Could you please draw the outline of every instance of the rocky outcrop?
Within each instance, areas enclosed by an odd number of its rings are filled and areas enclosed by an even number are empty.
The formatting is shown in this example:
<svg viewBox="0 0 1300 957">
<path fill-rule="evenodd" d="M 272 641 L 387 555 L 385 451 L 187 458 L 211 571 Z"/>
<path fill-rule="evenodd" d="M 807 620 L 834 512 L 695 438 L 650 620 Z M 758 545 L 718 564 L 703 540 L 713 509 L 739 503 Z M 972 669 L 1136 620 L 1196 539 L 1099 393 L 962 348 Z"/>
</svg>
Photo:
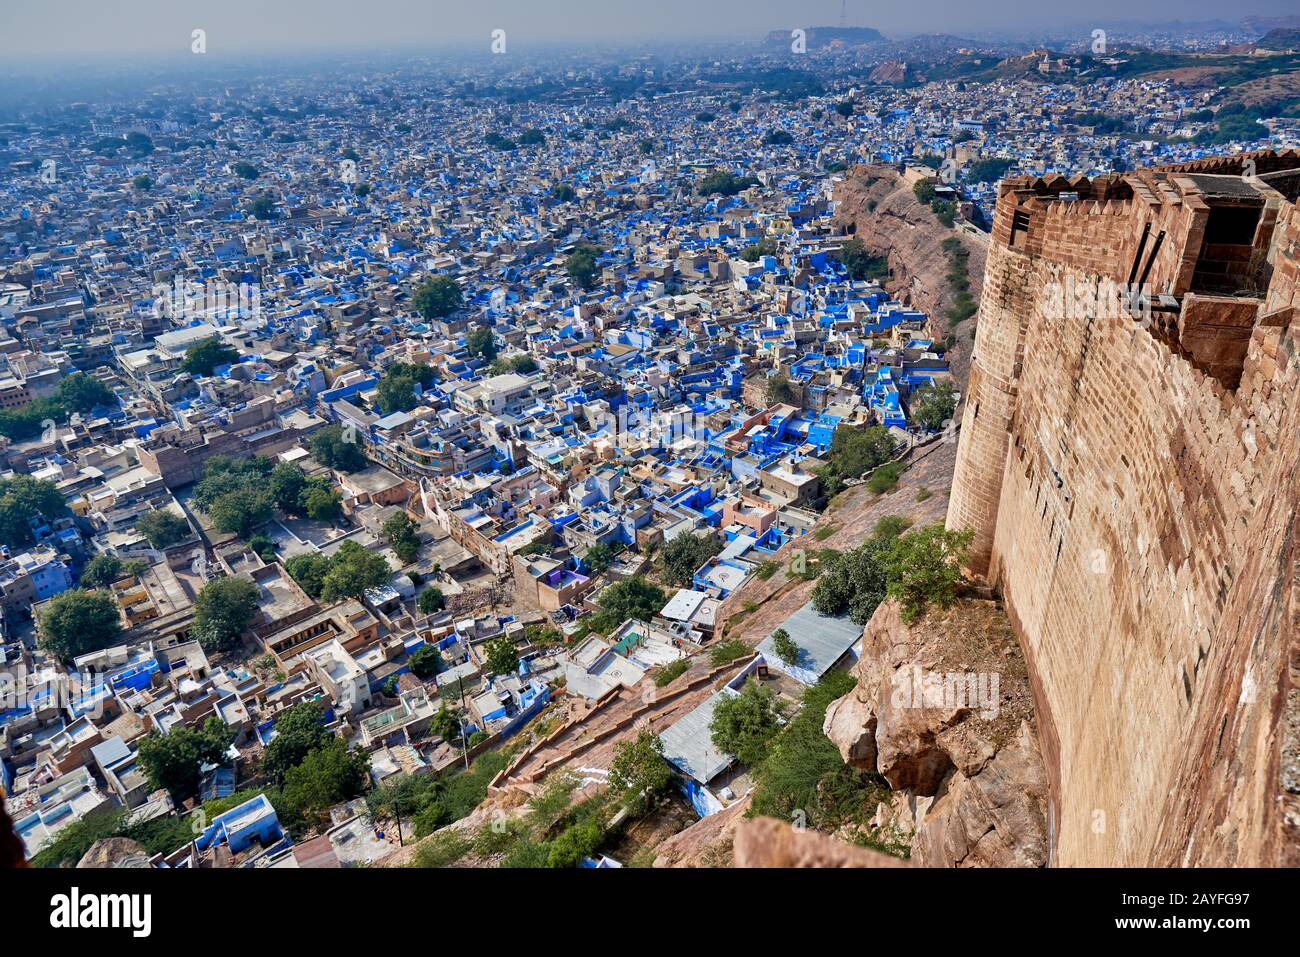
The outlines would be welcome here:
<svg viewBox="0 0 1300 957">
<path fill-rule="evenodd" d="M 888 84 L 903 84 L 915 78 L 915 71 L 911 69 L 907 63 L 899 61 L 889 61 L 874 68 L 869 75 L 868 79 L 873 83 Z"/>
<path fill-rule="evenodd" d="M 149 868 L 150 855 L 142 845 L 130 839 L 121 837 L 111 837 L 97 840 L 80 859 L 76 867 L 80 869 L 103 868 Z"/>
<path fill-rule="evenodd" d="M 948 609 L 933 610 L 913 625 L 903 621 L 897 602 L 883 602 L 865 629 L 855 689 L 828 707 L 823 730 L 849 765 L 880 774 L 903 799 L 882 807 L 874 825 L 901 833 L 913 831 L 912 861 L 921 866 L 1042 866 L 1047 863 L 1046 802 L 1047 780 L 1038 744 L 1029 682 L 1010 623 L 995 601 L 965 598 Z"/>
<path fill-rule="evenodd" d="M 764 817 L 745 821 L 737 828 L 735 836 L 735 866 L 767 868 L 795 867 L 802 868 L 896 868 L 909 866 L 907 862 L 877 851 L 845 843 L 811 830 L 797 830 L 788 823 Z"/>
<path fill-rule="evenodd" d="M 657 868 L 674 868 L 712 866 L 725 866 L 732 854 L 735 833 L 750 805 L 748 796 L 720 812 L 708 815 L 664 841 L 657 848 L 653 866 Z"/>
<path fill-rule="evenodd" d="M 956 294 L 948 282 L 949 260 L 942 246 L 945 239 L 956 236 L 967 250 L 968 293 L 979 302 L 988 248 L 987 236 L 944 227 L 929 208 L 916 200 L 912 184 L 904 179 L 891 164 L 870 164 L 851 168 L 835 189 L 837 229 L 852 233 L 874 255 L 887 257 L 891 276 L 884 285 L 892 293 L 931 316 L 937 337 L 942 340 L 952 331 L 943 315 L 953 305 Z M 949 355 L 954 377 L 964 389 L 972 346 L 975 318 L 956 328 L 956 342 Z"/>
</svg>

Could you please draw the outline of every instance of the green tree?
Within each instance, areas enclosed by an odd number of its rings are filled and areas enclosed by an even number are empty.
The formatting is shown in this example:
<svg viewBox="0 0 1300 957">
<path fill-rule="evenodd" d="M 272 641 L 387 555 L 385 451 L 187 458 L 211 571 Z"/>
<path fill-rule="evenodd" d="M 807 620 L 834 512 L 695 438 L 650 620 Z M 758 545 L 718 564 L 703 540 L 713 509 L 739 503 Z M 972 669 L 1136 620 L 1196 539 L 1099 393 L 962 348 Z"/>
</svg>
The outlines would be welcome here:
<svg viewBox="0 0 1300 957">
<path fill-rule="evenodd" d="M 873 812 L 880 800 L 888 797 L 888 791 L 874 777 L 845 764 L 837 748 L 822 731 L 827 705 L 853 690 L 855 682 L 849 673 L 832 671 L 803 693 L 800 706 L 783 730 L 769 745 L 767 757 L 752 773 L 755 784 L 753 795 L 753 813 L 789 820 L 796 810 L 802 810 L 810 826 L 825 832 L 832 832 L 847 822 L 866 823 L 863 818 Z"/>
<path fill-rule="evenodd" d="M 638 576 L 616 582 L 602 591 L 598 600 L 599 611 L 589 618 L 592 629 L 603 634 L 607 634 L 628 619 L 649 620 L 665 606 L 666 598 L 662 590 Z"/>
<path fill-rule="evenodd" d="M 785 403 L 792 403 L 795 399 L 795 393 L 788 377 L 783 373 L 777 372 L 768 376 L 766 384 L 766 398 L 769 405 Z"/>
<path fill-rule="evenodd" d="M 416 393 L 414 380 L 406 376 L 386 373 L 380 380 L 376 390 L 376 400 L 381 411 L 386 415 L 412 410 L 420 403 Z"/>
<path fill-rule="evenodd" d="M 858 548 L 839 555 L 819 575 L 811 596 L 814 607 L 823 615 L 838 616 L 848 612 L 855 623 L 865 625 L 885 596 L 887 584 L 885 559 L 893 544 L 893 537 L 875 537 Z"/>
<path fill-rule="evenodd" d="M 303 513 L 314 520 L 324 522 L 335 522 L 342 513 L 342 502 L 340 493 L 323 480 L 314 479 L 308 481 L 301 498 Z"/>
<path fill-rule="evenodd" d="M 519 661 L 518 654 L 514 639 L 507 635 L 502 635 L 486 644 L 486 663 L 490 671 L 496 675 L 503 675 L 512 674 L 518 669 Z"/>
<path fill-rule="evenodd" d="M 305 552 L 288 558 L 284 566 L 291 576 L 307 594 L 313 598 L 320 598 L 324 588 L 324 580 L 331 567 L 330 559 L 315 552 Z"/>
<path fill-rule="evenodd" d="M 496 358 L 497 352 L 491 327 L 479 325 L 472 329 L 466 337 L 466 349 L 471 356 L 479 356 L 490 362 Z"/>
<path fill-rule="evenodd" d="M 265 489 L 242 488 L 219 495 L 207 511 L 214 526 L 221 532 L 237 534 L 240 538 L 247 539 L 255 529 L 269 521 L 273 514 L 274 504 L 270 491 Z"/>
<path fill-rule="evenodd" d="M 527 375 L 536 371 L 538 367 L 536 360 L 531 355 L 525 354 L 521 354 L 508 357 L 499 357 L 492 362 L 489 368 L 490 375 L 498 375 L 512 372 L 523 375 Z"/>
<path fill-rule="evenodd" d="M 192 533 L 187 520 L 166 509 L 155 509 L 143 514 L 136 522 L 136 531 L 144 537 L 154 549 L 163 550 L 190 537 Z"/>
<path fill-rule="evenodd" d="M 709 559 L 717 555 L 722 549 L 722 544 L 718 538 L 711 534 L 682 533 L 677 535 L 664 546 L 661 559 L 664 580 L 670 584 L 686 587 L 690 587 L 695 572 Z"/>
<path fill-rule="evenodd" d="M 910 532 L 895 539 L 884 561 L 888 578 L 887 595 L 901 603 L 903 620 L 914 623 L 924 612 L 927 605 L 948 606 L 956 599 L 956 589 L 962 578 L 962 567 L 967 559 L 969 546 L 973 538 L 973 530 L 947 531 L 940 522 Z"/>
<path fill-rule="evenodd" d="M 563 203 L 572 202 L 577 196 L 576 190 L 570 185 L 566 183 L 557 183 L 552 188 L 551 193 L 553 198 L 559 202 Z"/>
<path fill-rule="evenodd" d="M 124 561 L 117 556 L 105 553 L 95 556 L 84 568 L 80 577 L 79 586 L 84 589 L 105 588 L 121 579 L 142 574 L 149 566 L 149 562 L 139 561 Z"/>
<path fill-rule="evenodd" d="M 102 590 L 71 589 L 53 597 L 38 618 L 39 646 L 67 664 L 75 658 L 116 644 L 121 639 L 122 629 L 118 606 L 110 594 Z"/>
<path fill-rule="evenodd" d="M 342 543 L 330 561 L 330 566 L 323 578 L 321 588 L 321 599 L 327 602 L 333 602 L 348 598 L 360 598 L 366 590 L 388 584 L 393 573 L 383 556 L 372 552 L 354 541 L 348 540 Z"/>
<path fill-rule="evenodd" d="M 136 175 L 132 180 L 132 185 L 135 190 L 143 192 L 153 189 L 153 181 L 148 175 Z"/>
<path fill-rule="evenodd" d="M 268 535 L 259 532 L 251 536 L 247 542 L 248 548 L 260 558 L 263 562 L 270 563 L 276 560 L 276 544 Z"/>
<path fill-rule="evenodd" d="M 200 729 L 185 725 L 175 726 L 164 734 L 154 730 L 141 739 L 137 747 L 140 764 L 152 789 L 165 788 L 177 803 L 189 798 L 197 792 L 201 779 L 201 769 L 204 764 L 224 765 L 226 753 L 236 737 L 236 731 L 216 717 L 209 717 Z"/>
<path fill-rule="evenodd" d="M 585 562 L 593 573 L 598 574 L 609 568 L 613 561 L 614 557 L 613 549 L 607 543 L 599 542 L 588 548 L 585 557 Z"/>
<path fill-rule="evenodd" d="M 700 196 L 722 195 L 727 196 L 734 196 L 746 189 L 759 185 L 759 180 L 752 176 L 737 176 L 724 170 L 714 172 L 705 177 L 700 183 L 697 190 Z"/>
<path fill-rule="evenodd" d="M 463 307 L 463 294 L 459 283 L 451 276 L 439 275 L 425 280 L 415 291 L 412 297 L 412 307 L 425 319 L 444 318 Z"/>
<path fill-rule="evenodd" d="M 594 287 L 598 269 L 597 257 L 602 253 L 599 247 L 584 244 L 577 247 L 565 260 L 565 269 L 571 280 L 584 290 L 589 290 Z"/>
<path fill-rule="evenodd" d="M 895 440 L 885 426 L 872 426 L 865 429 L 843 427 L 836 429 L 832 442 L 829 462 L 819 473 L 825 479 L 829 477 L 840 481 L 857 478 L 890 460 L 894 456 Z"/>
<path fill-rule="evenodd" d="M 239 161 L 232 164 L 231 169 L 236 175 L 248 180 L 256 180 L 260 175 L 260 171 L 253 165 L 244 161 Z"/>
<path fill-rule="evenodd" d="M 365 468 L 368 464 L 360 444 L 355 438 L 354 433 L 346 431 L 343 426 L 335 424 L 321 429 L 314 435 L 311 444 L 311 453 L 316 460 L 327 467 L 346 472 L 354 472 Z"/>
<path fill-rule="evenodd" d="M 382 538 L 391 546 L 404 565 L 414 561 L 418 554 L 419 544 L 419 525 L 406 512 L 398 512 L 385 521 L 381 531 Z"/>
<path fill-rule="evenodd" d="M 765 237 L 758 242 L 748 245 L 740 252 L 740 258 L 747 262 L 757 262 L 761 257 L 776 254 L 778 250 L 776 240 L 770 237 Z"/>
<path fill-rule="evenodd" d="M 642 812 L 652 806 L 656 798 L 668 789 L 672 776 L 671 768 L 663 757 L 664 752 L 661 738 L 648 729 L 641 729 L 634 740 L 620 742 L 615 749 L 609 772 L 609 785 L 611 792 L 619 796 L 626 805 Z"/>
<path fill-rule="evenodd" d="M 604 838 L 604 829 L 598 817 L 594 815 L 583 821 L 578 822 L 563 831 L 549 847 L 546 866 L 550 868 L 570 868 L 577 867 L 583 859 L 593 854 L 599 847 Z"/>
<path fill-rule="evenodd" d="M 887 257 L 874 256 L 869 253 L 861 239 L 855 238 L 844 243 L 837 254 L 837 258 L 845 266 L 852 280 L 882 280 L 888 277 L 889 270 Z"/>
<path fill-rule="evenodd" d="M 771 690 L 750 679 L 739 694 L 725 696 L 716 703 L 710 725 L 711 740 L 718 749 L 734 756 L 746 766 L 757 766 L 766 758 L 769 744 L 780 730 L 784 713 L 784 704 Z"/>
<path fill-rule="evenodd" d="M 307 484 L 307 476 L 301 468 L 291 463 L 280 462 L 273 468 L 268 481 L 268 490 L 276 506 L 286 513 L 298 514 L 302 507 L 302 497 Z"/>
<path fill-rule="evenodd" d="M 274 215 L 276 203 L 273 197 L 269 193 L 263 192 L 254 197 L 249 204 L 245 207 L 245 211 L 256 219 L 262 221 L 269 221 Z"/>
<path fill-rule="evenodd" d="M 238 350 L 223 343 L 219 337 L 211 337 L 188 347 L 181 364 L 182 370 L 196 376 L 211 376 L 215 367 L 232 363 L 239 357 Z"/>
<path fill-rule="evenodd" d="M 280 794 L 281 802 L 277 809 L 283 808 L 291 823 L 301 822 L 310 826 L 326 822 L 328 808 L 363 794 L 368 782 L 369 755 L 362 751 L 349 749 L 341 738 L 332 736 L 323 745 L 308 752 L 301 761 L 286 770 Z"/>
<path fill-rule="evenodd" d="M 196 599 L 193 632 L 205 651 L 220 651 L 231 647 L 250 622 L 257 607 L 258 588 L 252 581 L 239 577 L 224 577 L 210 581 L 205 585 Z"/>
<path fill-rule="evenodd" d="M 936 431 L 941 429 L 952 420 L 957 401 L 953 383 L 948 380 L 941 380 L 918 390 L 915 395 L 911 407 L 912 418 L 915 424 L 928 431 Z"/>
<path fill-rule="evenodd" d="M 68 410 L 84 413 L 98 406 L 113 406 L 117 404 L 116 396 L 109 387 L 102 382 L 84 373 L 77 372 L 69 375 L 60 381 L 56 393 L 57 400 Z"/>
<path fill-rule="evenodd" d="M 440 611 L 445 607 L 446 601 L 442 591 L 435 586 L 431 586 L 421 591 L 417 600 L 417 607 L 422 614 L 430 615 Z"/>
<path fill-rule="evenodd" d="M 449 743 L 453 743 L 459 739 L 461 726 L 459 719 L 444 704 L 430 721 L 429 731 Z"/>
<path fill-rule="evenodd" d="M 0 479 L 0 543 L 13 549 L 30 545 L 35 541 L 32 530 L 33 520 L 51 521 L 67 515 L 69 511 L 63 496 L 52 482 L 34 479 L 25 475 L 18 475 L 11 479 Z"/>
<path fill-rule="evenodd" d="M 336 736 L 322 725 L 324 713 L 320 702 L 306 701 L 290 706 L 274 718 L 274 736 L 264 751 L 259 770 L 278 788 L 282 786 L 290 769 L 301 764 L 307 755 L 328 745 Z"/>
<path fill-rule="evenodd" d="M 412 673 L 417 677 L 424 680 L 435 676 L 441 667 L 441 657 L 436 647 L 425 642 L 415 653 L 410 656 L 409 667 Z"/>
<path fill-rule="evenodd" d="M 801 650 L 784 628 L 778 628 L 772 633 L 774 651 L 785 664 L 792 666 L 798 662 Z"/>
<path fill-rule="evenodd" d="M 903 469 L 902 463 L 890 462 L 877 468 L 868 480 L 867 487 L 876 494 L 884 494 L 895 487 Z"/>
</svg>

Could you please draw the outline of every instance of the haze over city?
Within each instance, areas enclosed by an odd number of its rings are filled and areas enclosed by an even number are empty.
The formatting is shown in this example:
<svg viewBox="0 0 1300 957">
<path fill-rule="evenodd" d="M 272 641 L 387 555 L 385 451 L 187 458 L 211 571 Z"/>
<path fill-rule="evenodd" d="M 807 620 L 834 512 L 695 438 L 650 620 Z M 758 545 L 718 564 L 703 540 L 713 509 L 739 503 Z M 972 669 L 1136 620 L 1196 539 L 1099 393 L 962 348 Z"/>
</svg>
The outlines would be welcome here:
<svg viewBox="0 0 1300 957">
<path fill-rule="evenodd" d="M 188 52 L 192 29 L 207 30 L 213 53 L 331 50 L 359 51 L 484 45 L 494 29 L 504 29 L 519 47 L 593 42 L 641 46 L 658 42 L 755 41 L 771 30 L 840 24 L 840 0 L 810 0 L 792 7 L 786 0 L 658 0 L 650 5 L 619 0 L 570 0 L 463 3 L 426 0 L 225 0 L 220 3 L 167 0 L 135 0 L 129 4 L 103 3 L 98 0 L 49 0 L 37 3 L 6 3 L 0 10 L 0 54 L 25 60 L 58 55 L 107 56 Z M 889 36 L 923 33 L 984 35 L 1077 27 L 1085 32 L 1102 23 L 1185 22 L 1291 15 L 1295 7 L 1286 0 L 1248 0 L 1228 8 L 1213 0 L 1189 0 L 1173 11 L 1156 0 L 1097 0 L 1064 16 L 1047 4 L 1030 7 L 1016 0 L 936 0 L 919 6 L 846 0 L 844 24 L 874 28 Z"/>
</svg>

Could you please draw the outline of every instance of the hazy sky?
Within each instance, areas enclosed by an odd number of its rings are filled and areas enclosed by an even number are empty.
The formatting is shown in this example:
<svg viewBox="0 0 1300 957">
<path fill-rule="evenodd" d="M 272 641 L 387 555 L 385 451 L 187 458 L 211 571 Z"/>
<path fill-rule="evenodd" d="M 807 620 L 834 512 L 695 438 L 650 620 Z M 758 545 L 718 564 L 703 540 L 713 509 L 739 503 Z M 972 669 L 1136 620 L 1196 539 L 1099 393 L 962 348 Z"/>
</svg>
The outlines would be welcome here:
<svg viewBox="0 0 1300 957">
<path fill-rule="evenodd" d="M 446 0 L 0 0 L 0 57 L 188 53 L 193 29 L 206 30 L 209 53 L 350 48 L 360 50 L 488 43 L 492 29 L 504 29 L 510 44 L 592 41 L 758 39 L 770 29 L 839 23 L 841 0 L 472 0 L 463 3 Z M 1066 14 L 1052 3 L 1025 4 L 1022 0 L 929 0 L 919 3 L 848 0 L 847 24 L 876 27 L 888 35 L 909 32 L 974 33 L 1006 30 L 1022 23 L 1037 28 L 1107 20 L 1193 20 L 1295 14 L 1295 0 L 1092 0 Z"/>
</svg>

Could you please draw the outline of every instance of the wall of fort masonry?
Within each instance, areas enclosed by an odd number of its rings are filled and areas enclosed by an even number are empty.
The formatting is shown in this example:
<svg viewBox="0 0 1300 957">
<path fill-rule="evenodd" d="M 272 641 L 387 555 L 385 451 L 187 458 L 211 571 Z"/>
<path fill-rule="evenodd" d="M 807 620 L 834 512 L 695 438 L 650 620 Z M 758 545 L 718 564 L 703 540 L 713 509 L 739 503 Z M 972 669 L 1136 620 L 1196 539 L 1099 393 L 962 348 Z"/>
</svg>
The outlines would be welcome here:
<svg viewBox="0 0 1300 957">
<path fill-rule="evenodd" d="M 975 529 L 971 567 L 1001 589 L 1029 665 L 1052 792 L 1053 863 L 1061 865 L 1264 864 L 1295 860 L 1300 813 L 1283 738 L 1300 723 L 1296 506 L 1300 488 L 1300 321 L 1293 312 L 1300 269 L 1300 214 L 1277 188 L 1240 188 L 1230 181 L 1241 169 L 1215 161 L 1224 183 L 1187 178 L 1205 168 L 1188 167 L 1152 176 L 1004 184 L 995 220 L 947 525 Z M 1254 244 L 1267 252 L 1268 287 L 1254 299 L 1194 288 L 1219 257 L 1233 270 L 1259 265 L 1236 247 L 1205 241 L 1211 206 L 1263 202 Z M 1122 282 L 1145 260 L 1150 290 L 1179 297 L 1182 311 L 1137 320 L 1126 310 L 1062 308 L 1059 289 Z M 1056 200 L 1061 189 L 1079 191 L 1079 201 Z M 1260 167 L 1286 169 L 1270 153 Z"/>
</svg>

